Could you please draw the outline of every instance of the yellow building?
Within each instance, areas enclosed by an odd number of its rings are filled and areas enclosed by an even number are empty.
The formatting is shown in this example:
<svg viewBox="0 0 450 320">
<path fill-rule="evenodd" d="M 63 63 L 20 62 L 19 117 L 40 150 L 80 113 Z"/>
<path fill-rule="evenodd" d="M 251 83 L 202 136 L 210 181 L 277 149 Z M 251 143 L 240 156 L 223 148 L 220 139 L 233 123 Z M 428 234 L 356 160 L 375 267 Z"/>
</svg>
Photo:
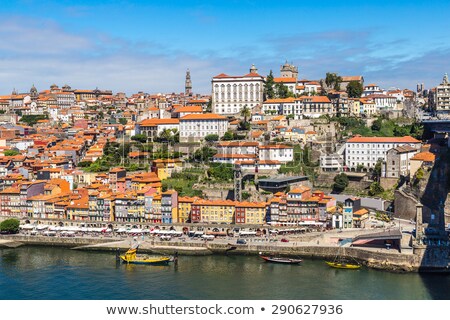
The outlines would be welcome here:
<svg viewBox="0 0 450 320">
<path fill-rule="evenodd" d="M 360 100 L 356 98 L 349 98 L 349 111 L 351 116 L 357 116 L 357 117 L 361 116 L 361 107 Z"/>
<path fill-rule="evenodd" d="M 255 202 L 243 202 L 236 202 L 236 209 L 235 223 L 240 224 L 240 223 L 249 224 L 263 224 L 265 220 L 266 212 L 266 202 L 253 203 Z"/>
<path fill-rule="evenodd" d="M 157 159 L 153 161 L 152 167 L 152 171 L 154 171 L 158 177 L 159 179 L 163 180 L 168 178 L 171 177 L 172 173 L 181 171 L 183 166 L 183 161 L 180 159 Z"/>
<path fill-rule="evenodd" d="M 147 173 L 143 173 L 137 174 L 131 177 L 131 188 L 135 191 L 140 190 L 146 187 L 151 187 L 155 188 L 158 192 L 161 192 L 162 185 L 161 183 L 161 179 L 153 172 L 145 172 Z M 128 179 L 129 177 L 125 178 Z"/>
<path fill-rule="evenodd" d="M 234 223 L 235 209 L 235 202 L 230 200 L 198 200 L 193 203 L 192 206 L 198 206 L 200 213 L 200 222 L 209 223 L 227 223 L 229 224 Z"/>
<path fill-rule="evenodd" d="M 177 222 L 181 223 L 185 223 L 190 219 L 191 213 L 192 203 L 200 198 L 196 197 L 179 197 L 178 200 L 178 220 Z"/>
<path fill-rule="evenodd" d="M 67 214 L 67 218 L 70 220 L 88 220 L 89 218 L 89 206 L 88 201 L 89 201 L 87 197 L 78 200 L 72 201 L 71 202 L 66 208 Z"/>
</svg>

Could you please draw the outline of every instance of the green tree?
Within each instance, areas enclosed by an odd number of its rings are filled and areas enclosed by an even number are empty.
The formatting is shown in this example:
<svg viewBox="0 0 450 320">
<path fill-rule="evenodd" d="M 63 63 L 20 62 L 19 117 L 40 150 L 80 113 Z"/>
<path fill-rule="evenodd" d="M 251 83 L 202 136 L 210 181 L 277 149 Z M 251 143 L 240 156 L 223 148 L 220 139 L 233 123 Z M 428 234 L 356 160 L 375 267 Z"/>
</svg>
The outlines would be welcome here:
<svg viewBox="0 0 450 320">
<path fill-rule="evenodd" d="M 327 72 L 326 75 L 325 82 L 327 86 L 327 87 L 332 88 L 335 90 L 340 90 L 340 84 L 342 81 L 342 77 L 341 77 L 336 73 L 331 73 Z"/>
<path fill-rule="evenodd" d="M 372 125 L 371 128 L 374 131 L 380 131 L 382 127 L 382 120 L 383 119 L 379 118 L 375 120 Z"/>
<path fill-rule="evenodd" d="M 349 184 L 349 180 L 346 174 L 345 173 L 341 173 L 341 174 L 336 175 L 334 179 L 333 189 L 338 192 L 342 192 L 348 185 Z"/>
<path fill-rule="evenodd" d="M 222 138 L 222 140 L 226 141 L 230 141 L 233 140 L 233 133 L 231 131 L 227 131 Z"/>
<path fill-rule="evenodd" d="M 5 150 L 4 152 L 4 156 L 15 156 L 20 154 L 21 153 L 17 150 L 12 150 L 12 149 L 10 150 Z"/>
<path fill-rule="evenodd" d="M 219 136 L 216 134 L 208 134 L 210 135 L 206 135 L 204 139 L 206 140 L 204 141 L 210 142 L 214 142 L 219 140 Z"/>
<path fill-rule="evenodd" d="M 125 125 L 126 125 L 128 121 L 127 120 L 126 118 L 120 118 L 119 121 L 120 124 Z"/>
<path fill-rule="evenodd" d="M 77 166 L 80 167 L 89 167 L 92 163 L 92 161 L 82 161 L 78 163 Z"/>
<path fill-rule="evenodd" d="M 131 140 L 136 141 L 143 143 L 146 143 L 147 141 L 147 136 L 144 134 L 137 134 L 133 136 L 132 135 Z"/>
<path fill-rule="evenodd" d="M 373 182 L 370 186 L 368 194 L 371 196 L 375 196 L 380 194 L 384 192 L 384 190 L 378 182 Z"/>
<path fill-rule="evenodd" d="M 244 119 L 244 122 L 247 123 L 247 119 L 251 116 L 251 112 L 246 103 L 241 110 L 240 113 L 240 117 L 241 115 Z"/>
<path fill-rule="evenodd" d="M 266 79 L 266 82 L 264 86 L 264 91 L 265 99 L 271 99 L 275 98 L 275 93 L 274 86 L 275 84 L 272 70 L 270 70 L 270 72 Z"/>
<path fill-rule="evenodd" d="M 381 176 L 382 168 L 382 159 L 378 159 L 378 160 L 374 168 L 373 175 L 373 179 L 377 180 L 378 182 Z"/>
<path fill-rule="evenodd" d="M 310 163 L 310 149 L 306 144 L 303 150 L 303 163 L 307 165 L 311 164 Z"/>
<path fill-rule="evenodd" d="M 205 110 L 205 112 L 210 113 L 212 112 L 212 99 L 209 99 L 207 106 Z"/>
<path fill-rule="evenodd" d="M 350 81 L 347 87 L 346 93 L 347 92 L 349 98 L 360 98 L 363 92 L 363 88 L 362 84 L 358 81 Z"/>
<path fill-rule="evenodd" d="M 232 180 L 234 176 L 233 173 L 233 166 L 232 164 L 212 163 L 211 163 L 210 167 L 207 172 L 208 172 L 208 175 L 218 181 L 228 181 Z"/>
<path fill-rule="evenodd" d="M 217 153 L 217 150 L 206 146 L 205 146 L 200 149 L 198 149 L 194 152 L 193 157 L 193 159 L 199 162 L 209 162 L 212 157 Z"/>
<path fill-rule="evenodd" d="M 282 99 L 288 98 L 294 96 L 287 86 L 281 83 L 276 83 L 275 87 L 276 91 L 276 97 Z"/>
<path fill-rule="evenodd" d="M 1 222 L 0 225 L 0 231 L 3 233 L 7 233 L 11 234 L 16 233 L 19 231 L 20 222 L 18 219 L 10 218 L 12 219 L 7 219 Z"/>
</svg>

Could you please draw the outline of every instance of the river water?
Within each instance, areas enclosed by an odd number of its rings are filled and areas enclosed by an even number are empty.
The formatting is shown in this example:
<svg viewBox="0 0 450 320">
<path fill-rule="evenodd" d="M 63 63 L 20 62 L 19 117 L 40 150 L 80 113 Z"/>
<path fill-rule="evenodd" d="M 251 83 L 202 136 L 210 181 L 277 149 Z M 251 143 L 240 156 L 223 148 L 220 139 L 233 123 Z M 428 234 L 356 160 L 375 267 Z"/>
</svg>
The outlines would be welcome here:
<svg viewBox="0 0 450 320">
<path fill-rule="evenodd" d="M 114 253 L 77 251 L 64 248 L 38 247 L 27 246 L 13 249 L 0 249 L 0 299 L 26 299 L 30 300 L 73 299 L 94 299 L 98 300 L 127 299 L 133 300 L 152 299 L 353 299 L 450 299 L 450 276 L 441 274 L 399 274 L 373 270 L 365 268 L 358 270 L 339 270 L 328 267 L 323 261 L 305 259 L 300 266 L 268 263 L 255 256 L 180 256 L 178 267 L 173 265 L 165 266 L 127 265 L 116 263 Z"/>
</svg>

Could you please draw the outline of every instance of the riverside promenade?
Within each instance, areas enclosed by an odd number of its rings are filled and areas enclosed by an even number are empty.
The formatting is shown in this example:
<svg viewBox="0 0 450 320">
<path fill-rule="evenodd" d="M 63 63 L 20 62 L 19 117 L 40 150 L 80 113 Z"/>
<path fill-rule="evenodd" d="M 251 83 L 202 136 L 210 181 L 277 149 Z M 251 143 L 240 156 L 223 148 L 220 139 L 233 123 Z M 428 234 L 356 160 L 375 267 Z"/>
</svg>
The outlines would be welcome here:
<svg viewBox="0 0 450 320">
<path fill-rule="evenodd" d="M 343 235 L 328 233 L 318 233 L 300 237 L 291 237 L 288 242 L 272 242 L 261 239 L 248 239 L 246 244 L 238 245 L 235 238 L 216 239 L 212 241 L 185 239 L 173 239 L 169 241 L 162 241 L 158 238 L 145 236 L 121 238 L 83 237 L 52 237 L 37 235 L 6 235 L 0 236 L 0 247 L 16 247 L 22 245 L 61 246 L 78 250 L 99 251 L 124 252 L 135 243 L 139 243 L 139 251 L 145 253 L 172 254 L 176 252 L 181 255 L 210 255 L 214 254 L 229 255 L 235 254 L 248 255 L 268 254 L 323 259 L 334 259 L 338 253 L 340 257 L 352 258 L 359 261 L 368 267 L 397 272 L 418 272 L 421 264 L 421 257 L 410 252 L 402 253 L 395 250 L 388 250 L 380 248 L 364 248 L 344 246 L 338 246 L 337 239 Z"/>
</svg>

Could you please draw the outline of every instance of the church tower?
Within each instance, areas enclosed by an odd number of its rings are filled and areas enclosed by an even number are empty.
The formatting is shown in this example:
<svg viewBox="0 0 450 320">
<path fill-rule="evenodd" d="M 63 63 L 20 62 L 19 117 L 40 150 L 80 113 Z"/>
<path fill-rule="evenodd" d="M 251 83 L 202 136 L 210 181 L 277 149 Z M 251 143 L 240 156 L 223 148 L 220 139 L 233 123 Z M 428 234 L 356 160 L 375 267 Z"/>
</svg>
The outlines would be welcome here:
<svg viewBox="0 0 450 320">
<path fill-rule="evenodd" d="M 30 90 L 30 96 L 33 102 L 34 101 L 38 98 L 38 92 L 34 84 L 33 84 L 32 88 Z"/>
<path fill-rule="evenodd" d="M 189 68 L 186 72 L 185 87 L 185 95 L 188 96 L 192 96 L 192 83 Z"/>
<path fill-rule="evenodd" d="M 296 67 L 292 64 L 289 64 L 286 60 L 285 64 L 280 67 L 280 74 L 282 78 L 293 78 L 298 79 L 298 67 Z"/>
</svg>

